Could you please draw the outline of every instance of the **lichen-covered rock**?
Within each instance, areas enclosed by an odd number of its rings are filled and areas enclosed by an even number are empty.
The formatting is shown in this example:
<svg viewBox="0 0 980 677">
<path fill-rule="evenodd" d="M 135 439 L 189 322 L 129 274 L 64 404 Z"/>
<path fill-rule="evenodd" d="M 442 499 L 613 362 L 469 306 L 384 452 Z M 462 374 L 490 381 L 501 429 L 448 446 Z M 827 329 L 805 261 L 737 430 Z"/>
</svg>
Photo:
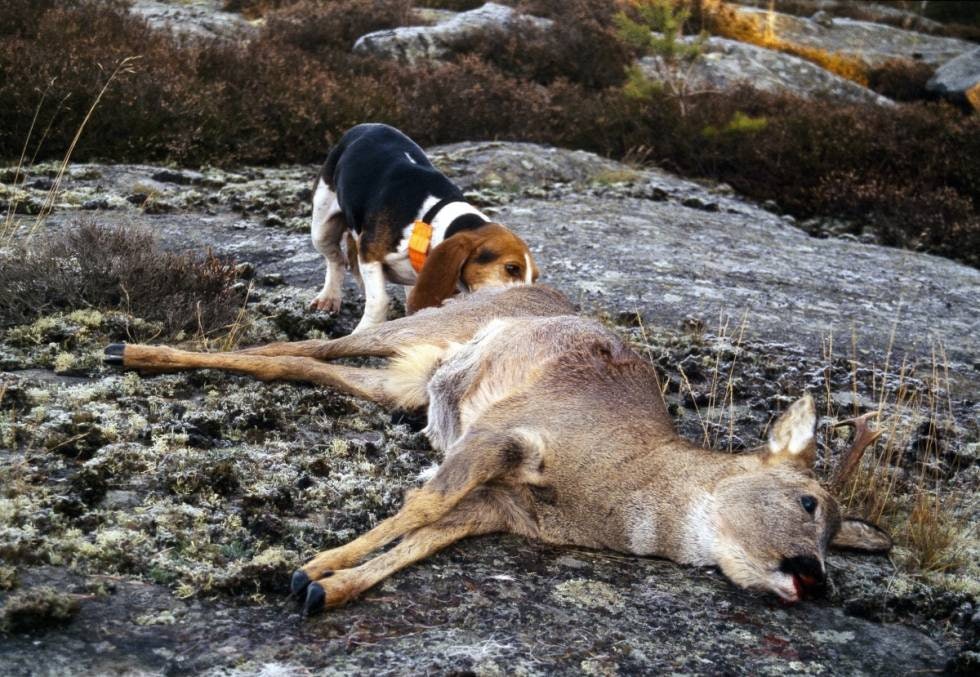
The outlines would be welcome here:
<svg viewBox="0 0 980 677">
<path fill-rule="evenodd" d="M 80 605 L 66 625 L 3 637 L 4 669 L 28 674 L 41 663 L 51 673 L 241 673 L 322 670 L 331 674 L 461 672 L 484 674 L 629 673 L 859 674 L 941 669 L 948 659 L 971 664 L 970 623 L 978 592 L 974 538 L 966 544 L 967 561 L 946 573 L 920 574 L 906 542 L 891 560 L 834 554 L 829 560 L 831 585 L 826 599 L 786 609 L 764 595 L 738 590 L 716 572 L 612 553 L 550 547 L 499 534 L 466 541 L 397 574 L 346 607 L 303 622 L 287 596 L 289 569 L 322 548 L 344 543 L 395 511 L 421 471 L 440 459 L 423 437 L 421 417 L 393 413 L 325 388 L 293 383 L 263 383 L 232 374 L 201 371 L 155 376 L 111 371 L 95 360 L 105 343 L 137 337 L 154 341 L 154 327 L 116 308 L 45 315 L 0 333 L 0 559 L 0 605 L 18 592 L 46 586 Z M 975 351 L 978 272 L 941 259 L 843 240 L 810 238 L 787 219 L 738 198 L 725 186 L 708 186 L 590 155 L 527 144 L 486 142 L 434 147 L 433 161 L 488 210 L 526 236 L 540 261 L 546 278 L 627 339 L 661 373 L 668 409 L 682 434 L 736 452 L 761 442 L 770 415 L 807 389 L 822 401 L 817 471 L 825 478 L 847 445 L 831 424 L 857 411 L 882 408 L 887 440 L 908 465 L 887 467 L 899 520 L 921 466 L 934 470 L 945 491 L 977 491 Z M 329 337 L 349 333 L 359 318 L 363 296 L 351 283 L 338 316 L 305 310 L 323 275 L 322 258 L 291 224 L 309 219 L 309 188 L 316 166 L 207 170 L 201 176 L 142 165 L 80 165 L 64 181 L 71 198 L 44 225 L 51 234 L 74 226 L 86 199 L 126 196 L 139 184 L 165 194 L 174 211 L 148 215 L 136 204 L 84 213 L 107 223 L 147 222 L 169 248 L 213 249 L 249 264 L 242 271 L 257 280 L 273 276 L 286 284 L 253 287 L 234 336 L 181 337 L 195 348 Z M 930 363 L 934 335 L 949 357 L 937 376 Z M 42 165 L 22 188 L 29 196 L 44 190 Z M 952 518 L 975 522 L 976 506 L 967 502 Z M 928 404 L 949 408 L 937 421 Z M 881 356 L 891 342 L 890 368 Z"/>
<path fill-rule="evenodd" d="M 129 11 L 144 18 L 154 27 L 165 28 L 181 34 L 204 38 L 217 38 L 227 40 L 237 40 L 254 36 L 257 32 L 257 28 L 239 14 L 223 11 L 223 0 L 182 0 L 178 2 L 167 2 L 159 0 L 133 0 Z"/>
<path fill-rule="evenodd" d="M 9 633 L 22 633 L 68 622 L 79 611 L 79 602 L 74 596 L 47 586 L 41 586 L 9 594 L 0 607 L 0 632 Z"/>
<path fill-rule="evenodd" d="M 830 25 L 807 18 L 751 7 L 739 7 L 739 16 L 756 21 L 760 34 L 769 30 L 780 40 L 833 53 L 837 53 L 858 59 L 870 66 L 878 66 L 894 58 L 917 60 L 936 66 L 975 48 L 974 44 L 968 41 L 916 32 L 883 24 L 840 17 L 834 19 Z"/>
<path fill-rule="evenodd" d="M 360 37 L 354 45 L 354 52 L 388 58 L 411 64 L 423 60 L 443 58 L 475 35 L 488 30 L 504 28 L 512 21 L 530 21 L 539 26 L 545 27 L 551 25 L 551 20 L 519 14 L 510 7 L 489 1 L 481 7 L 454 15 L 431 26 L 402 27 L 370 33 Z"/>
<path fill-rule="evenodd" d="M 702 91 L 729 90 L 745 84 L 765 92 L 787 93 L 806 98 L 827 98 L 848 103 L 867 103 L 887 105 L 892 101 L 856 83 L 841 77 L 811 62 L 789 54 L 719 37 L 712 37 L 705 40 L 702 52 L 691 65 L 683 65 L 674 74 L 661 57 L 649 56 L 638 62 L 642 71 L 652 80 L 661 80 L 667 77 L 683 78 L 685 87 L 692 92 Z M 686 37 L 682 41 L 692 44 L 696 38 Z"/>
<path fill-rule="evenodd" d="M 903 28 L 931 33 L 941 29 L 943 24 L 927 18 L 915 12 L 906 10 L 899 6 L 864 0 L 860 4 L 860 10 L 867 20 L 892 25 L 899 25 Z M 838 15 L 846 16 L 847 12 L 855 8 L 854 0 L 789 0 L 797 9 L 796 14 L 813 14 L 822 13 L 832 18 Z M 771 0 L 738 0 L 737 4 L 746 5 L 767 9 L 773 4 Z M 777 11 L 782 3 L 776 3 Z"/>
<path fill-rule="evenodd" d="M 975 111 L 980 111 L 980 46 L 975 49 L 961 55 L 943 64 L 926 84 L 926 89 L 958 103 L 969 103 Z"/>
</svg>

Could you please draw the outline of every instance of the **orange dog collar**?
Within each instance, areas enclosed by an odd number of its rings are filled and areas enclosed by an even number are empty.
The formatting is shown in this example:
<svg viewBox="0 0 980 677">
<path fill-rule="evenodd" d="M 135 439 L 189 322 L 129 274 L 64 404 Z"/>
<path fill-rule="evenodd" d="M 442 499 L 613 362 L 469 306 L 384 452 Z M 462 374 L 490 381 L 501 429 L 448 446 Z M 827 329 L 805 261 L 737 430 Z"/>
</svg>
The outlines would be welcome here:
<svg viewBox="0 0 980 677">
<path fill-rule="evenodd" d="M 414 222 L 408 245 L 408 253 L 410 262 L 416 273 L 420 272 L 426 260 L 431 242 L 433 229 L 430 224 L 420 220 Z"/>
</svg>

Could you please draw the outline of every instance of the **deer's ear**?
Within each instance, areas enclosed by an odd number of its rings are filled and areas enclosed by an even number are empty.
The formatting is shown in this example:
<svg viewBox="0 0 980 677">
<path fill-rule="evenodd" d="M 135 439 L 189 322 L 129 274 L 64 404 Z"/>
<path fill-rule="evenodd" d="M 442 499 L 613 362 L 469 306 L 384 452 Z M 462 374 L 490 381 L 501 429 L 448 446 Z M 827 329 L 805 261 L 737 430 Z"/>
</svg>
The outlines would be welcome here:
<svg viewBox="0 0 980 677">
<path fill-rule="evenodd" d="M 884 530 L 869 522 L 856 518 L 843 518 L 839 530 L 830 543 L 831 547 L 838 549 L 848 550 L 871 553 L 887 553 L 892 547 L 893 543 L 891 537 Z"/>
<path fill-rule="evenodd" d="M 767 461 L 771 463 L 790 463 L 806 469 L 812 468 L 816 455 L 814 434 L 816 421 L 815 405 L 812 397 L 808 394 L 792 404 L 776 421 L 770 430 L 767 446 Z"/>
</svg>

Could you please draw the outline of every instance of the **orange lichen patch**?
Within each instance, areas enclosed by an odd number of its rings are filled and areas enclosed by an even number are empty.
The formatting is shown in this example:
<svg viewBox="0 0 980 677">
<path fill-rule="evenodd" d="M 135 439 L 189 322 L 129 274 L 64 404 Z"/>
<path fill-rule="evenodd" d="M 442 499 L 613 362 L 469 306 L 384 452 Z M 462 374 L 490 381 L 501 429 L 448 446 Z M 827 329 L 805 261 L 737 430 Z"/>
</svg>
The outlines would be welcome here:
<svg viewBox="0 0 980 677">
<path fill-rule="evenodd" d="M 975 111 L 980 112 L 980 84 L 978 84 L 966 91 L 966 98 L 972 106 Z"/>
<path fill-rule="evenodd" d="M 778 37 L 770 14 L 765 17 L 740 14 L 734 9 L 722 5 L 717 7 L 712 7 L 713 11 L 704 17 L 712 32 L 727 38 L 790 54 L 812 62 L 833 73 L 864 86 L 868 86 L 868 68 L 861 59 L 843 54 L 797 44 Z"/>
</svg>

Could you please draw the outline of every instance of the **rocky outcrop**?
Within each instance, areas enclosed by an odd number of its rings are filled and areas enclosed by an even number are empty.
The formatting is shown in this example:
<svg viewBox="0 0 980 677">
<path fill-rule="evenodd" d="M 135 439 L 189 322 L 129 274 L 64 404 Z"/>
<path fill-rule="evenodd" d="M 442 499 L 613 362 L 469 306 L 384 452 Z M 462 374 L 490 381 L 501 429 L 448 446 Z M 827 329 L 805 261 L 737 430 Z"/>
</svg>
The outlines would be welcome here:
<svg viewBox="0 0 980 677">
<path fill-rule="evenodd" d="M 980 111 L 980 46 L 973 50 L 949 61 L 942 65 L 928 82 L 926 86 L 928 90 L 958 103 L 967 103 L 972 106 L 974 110 Z"/>
<path fill-rule="evenodd" d="M 792 13 L 799 15 L 822 13 L 826 17 L 845 16 L 856 10 L 860 12 L 862 19 L 898 26 L 902 28 L 930 33 L 942 29 L 942 24 L 914 12 L 907 11 L 893 5 L 883 4 L 878 2 L 864 1 L 856 3 L 851 0 L 789 0 L 795 9 Z M 773 0 L 737 0 L 736 4 L 752 6 L 768 10 Z M 774 9 L 781 12 L 785 3 L 780 0 L 776 0 Z"/>
<path fill-rule="evenodd" d="M 520 14 L 507 6 L 489 2 L 478 8 L 457 14 L 432 26 L 422 26 L 402 27 L 370 33 L 359 38 L 353 47 L 355 52 L 388 58 L 411 64 L 422 60 L 443 58 L 474 36 L 484 31 L 503 28 L 513 21 L 529 21 L 538 26 L 546 27 L 552 24 L 549 20 Z"/>
<path fill-rule="evenodd" d="M 826 98 L 847 103 L 892 104 L 890 100 L 856 83 L 841 77 L 809 61 L 784 53 L 724 38 L 710 37 L 705 41 L 702 52 L 692 64 L 673 68 L 667 65 L 662 58 L 653 56 L 642 58 L 640 67 L 649 78 L 656 80 L 666 78 L 683 78 L 685 88 L 690 91 L 725 91 L 744 84 L 766 92 L 788 93 L 806 98 Z M 685 37 L 683 41 L 691 45 L 697 38 Z"/>
<path fill-rule="evenodd" d="M 218 38 L 228 40 L 248 39 L 257 33 L 256 27 L 239 14 L 221 10 L 223 6 L 222 0 L 184 0 L 180 2 L 166 2 L 158 0 L 133 0 L 129 11 L 144 18 L 154 27 L 165 28 L 181 34 L 204 38 Z"/>
<path fill-rule="evenodd" d="M 786 42 L 822 50 L 829 53 L 838 53 L 858 59 L 873 67 L 895 58 L 917 60 L 936 66 L 975 48 L 974 44 L 967 41 L 910 31 L 878 23 L 842 18 L 833 18 L 829 25 L 809 18 L 794 16 L 752 7 L 740 7 L 738 15 L 755 21 L 761 34 L 771 30 L 775 37 Z"/>
</svg>

